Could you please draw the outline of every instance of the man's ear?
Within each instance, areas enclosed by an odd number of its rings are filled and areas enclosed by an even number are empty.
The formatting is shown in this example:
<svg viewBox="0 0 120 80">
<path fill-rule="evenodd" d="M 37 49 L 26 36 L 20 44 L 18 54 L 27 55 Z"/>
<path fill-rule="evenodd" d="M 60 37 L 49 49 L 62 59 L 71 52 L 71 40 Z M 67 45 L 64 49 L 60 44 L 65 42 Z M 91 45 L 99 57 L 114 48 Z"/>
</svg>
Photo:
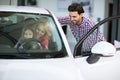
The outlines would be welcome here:
<svg viewBox="0 0 120 80">
<path fill-rule="evenodd" d="M 80 16 L 83 17 L 83 13 L 81 13 Z"/>
</svg>

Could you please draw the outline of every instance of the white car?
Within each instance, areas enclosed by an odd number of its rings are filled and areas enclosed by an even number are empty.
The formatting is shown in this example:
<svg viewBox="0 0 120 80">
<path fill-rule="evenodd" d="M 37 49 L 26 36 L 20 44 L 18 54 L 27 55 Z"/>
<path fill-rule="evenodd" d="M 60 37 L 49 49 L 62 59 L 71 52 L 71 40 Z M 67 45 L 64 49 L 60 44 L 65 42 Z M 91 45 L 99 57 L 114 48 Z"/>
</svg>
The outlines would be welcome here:
<svg viewBox="0 0 120 80">
<path fill-rule="evenodd" d="M 85 56 L 82 55 L 82 47 L 81 47 L 84 40 L 96 29 L 105 22 L 108 22 L 105 19 L 102 23 L 102 21 L 92 28 L 84 38 L 78 43 L 74 47 L 72 43 L 69 44 L 69 40 L 66 40 L 71 38 L 71 36 L 66 36 L 63 31 L 61 26 L 54 14 L 48 10 L 43 8 L 34 7 L 20 6 L 0 6 L 0 80 L 120 80 L 120 50 L 113 45 L 111 43 L 102 41 L 95 44 L 91 50 L 83 53 L 89 53 Z M 32 38 L 24 39 L 22 41 L 22 33 L 24 30 L 24 28 L 32 26 L 33 30 L 36 30 L 33 32 L 37 33 L 36 29 L 36 24 L 43 23 L 45 24 L 45 21 L 47 21 L 47 27 L 49 27 L 51 33 L 48 46 L 48 48 L 46 48 L 44 42 L 43 42 L 36 37 Z M 118 17 L 113 17 L 107 20 L 110 20 L 109 21 L 113 19 L 120 18 L 120 16 L 116 16 Z M 36 35 L 33 36 L 37 36 L 37 34 Z M 41 46 L 42 48 L 39 47 Z M 75 50 L 70 50 L 73 49 Z"/>
</svg>

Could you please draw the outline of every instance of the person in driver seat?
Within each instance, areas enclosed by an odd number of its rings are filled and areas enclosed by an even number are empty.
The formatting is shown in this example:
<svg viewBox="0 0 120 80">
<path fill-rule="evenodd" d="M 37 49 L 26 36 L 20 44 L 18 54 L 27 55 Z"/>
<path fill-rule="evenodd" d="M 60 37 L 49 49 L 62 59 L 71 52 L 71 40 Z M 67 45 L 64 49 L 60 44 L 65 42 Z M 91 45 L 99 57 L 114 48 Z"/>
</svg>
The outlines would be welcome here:
<svg viewBox="0 0 120 80">
<path fill-rule="evenodd" d="M 16 48 L 30 49 L 38 49 L 40 45 L 37 41 L 36 39 L 35 41 L 35 35 L 36 37 L 34 30 L 34 28 L 32 27 L 26 26 L 28 27 L 25 27 L 23 28 L 21 37 L 15 47 Z"/>
</svg>

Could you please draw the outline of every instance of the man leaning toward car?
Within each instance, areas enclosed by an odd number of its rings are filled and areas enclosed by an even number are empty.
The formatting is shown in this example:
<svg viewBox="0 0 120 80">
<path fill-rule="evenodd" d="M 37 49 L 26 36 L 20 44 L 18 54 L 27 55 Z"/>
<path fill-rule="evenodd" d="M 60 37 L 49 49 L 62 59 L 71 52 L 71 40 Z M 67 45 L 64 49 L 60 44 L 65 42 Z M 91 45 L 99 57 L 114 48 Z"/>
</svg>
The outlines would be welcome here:
<svg viewBox="0 0 120 80">
<path fill-rule="evenodd" d="M 95 24 L 95 22 L 90 19 L 83 16 L 84 10 L 81 4 L 79 3 L 72 3 L 72 4 L 68 6 L 69 16 L 63 17 L 58 17 L 58 21 L 62 24 L 68 24 L 70 27 L 71 31 L 75 38 L 78 43 L 82 38 Z M 94 34 L 92 34 L 87 38 L 83 44 L 83 49 L 86 50 L 90 51 L 94 44 L 100 41 L 105 41 L 105 39 L 102 33 L 101 34 L 99 30 L 95 30 L 93 33 Z"/>
</svg>

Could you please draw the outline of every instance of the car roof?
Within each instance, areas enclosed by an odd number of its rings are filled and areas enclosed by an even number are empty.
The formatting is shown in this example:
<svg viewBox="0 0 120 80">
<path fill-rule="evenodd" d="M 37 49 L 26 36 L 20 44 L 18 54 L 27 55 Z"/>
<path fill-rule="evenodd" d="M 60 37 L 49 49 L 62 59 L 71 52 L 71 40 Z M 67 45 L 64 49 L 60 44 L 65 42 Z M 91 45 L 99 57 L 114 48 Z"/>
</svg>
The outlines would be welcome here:
<svg viewBox="0 0 120 80">
<path fill-rule="evenodd" d="M 48 10 L 44 8 L 37 7 L 33 6 L 35 7 L 31 6 L 15 6 L 11 5 L 13 6 L 9 5 L 0 5 L 0 11 L 3 12 L 1 11 L 6 12 L 22 12 L 29 13 L 33 13 L 46 14 L 50 14 Z"/>
</svg>

